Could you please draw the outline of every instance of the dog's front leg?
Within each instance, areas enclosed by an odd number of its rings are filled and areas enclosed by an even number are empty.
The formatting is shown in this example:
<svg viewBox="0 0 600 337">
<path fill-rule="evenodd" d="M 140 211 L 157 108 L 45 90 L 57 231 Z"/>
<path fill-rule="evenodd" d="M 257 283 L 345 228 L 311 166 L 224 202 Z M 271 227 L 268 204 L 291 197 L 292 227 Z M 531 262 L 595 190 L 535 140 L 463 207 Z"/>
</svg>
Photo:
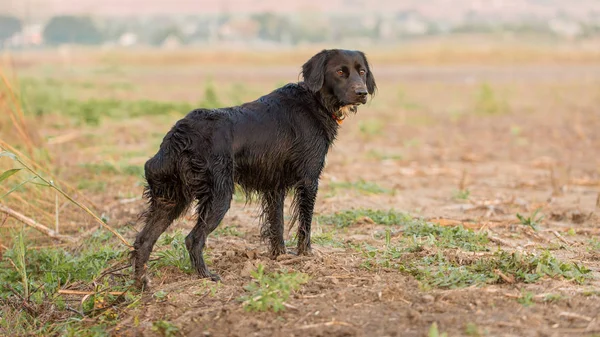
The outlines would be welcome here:
<svg viewBox="0 0 600 337">
<path fill-rule="evenodd" d="M 296 191 L 297 195 L 299 224 L 298 229 L 298 242 L 297 251 L 298 255 L 309 255 L 311 252 L 311 244 L 310 240 L 313 211 L 318 189 L 318 180 L 306 182 L 297 187 Z"/>
</svg>

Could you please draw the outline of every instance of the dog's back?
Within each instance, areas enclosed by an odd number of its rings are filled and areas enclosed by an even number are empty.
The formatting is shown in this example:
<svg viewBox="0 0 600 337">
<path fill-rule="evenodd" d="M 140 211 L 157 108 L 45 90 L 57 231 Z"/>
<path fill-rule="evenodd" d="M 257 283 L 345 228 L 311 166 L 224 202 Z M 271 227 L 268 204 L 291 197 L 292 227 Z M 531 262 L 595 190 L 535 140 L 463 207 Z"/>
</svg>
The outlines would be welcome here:
<svg viewBox="0 0 600 337">
<path fill-rule="evenodd" d="M 314 170 L 318 174 L 329 146 L 335 136 L 335 126 L 327 128 L 319 118 L 319 113 L 312 111 L 320 109 L 318 103 L 306 89 L 296 84 L 289 84 L 249 103 L 234 107 L 215 109 L 199 109 L 191 111 L 186 117 L 176 123 L 164 138 L 157 154 L 146 163 L 146 178 L 153 194 L 186 202 L 191 202 L 194 196 L 189 194 L 191 185 L 198 185 L 198 180 L 211 178 L 211 170 L 228 165 L 226 157 L 232 161 L 234 180 L 249 192 L 259 192 L 281 188 L 288 189 L 294 186 L 297 181 Z M 182 191 L 175 191 L 165 186 L 164 182 L 170 186 L 178 186 L 183 187 Z"/>
</svg>

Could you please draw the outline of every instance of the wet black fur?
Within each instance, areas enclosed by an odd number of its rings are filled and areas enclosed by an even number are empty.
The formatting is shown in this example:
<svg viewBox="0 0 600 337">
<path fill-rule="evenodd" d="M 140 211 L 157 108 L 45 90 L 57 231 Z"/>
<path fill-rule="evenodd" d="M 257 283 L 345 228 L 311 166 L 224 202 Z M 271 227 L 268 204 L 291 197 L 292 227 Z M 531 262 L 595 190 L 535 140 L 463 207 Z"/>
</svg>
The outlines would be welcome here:
<svg viewBox="0 0 600 337">
<path fill-rule="evenodd" d="M 146 263 L 156 241 L 172 222 L 196 200 L 197 223 L 185 240 L 193 266 L 200 276 L 218 280 L 218 276 L 208 271 L 201 254 L 207 237 L 220 223 L 229 208 L 236 182 L 248 194 L 258 194 L 263 211 L 262 237 L 269 241 L 271 257 L 285 253 L 283 209 L 285 195 L 290 189 L 295 192 L 292 210 L 294 219 L 298 221 L 297 254 L 310 254 L 310 230 L 318 184 L 328 150 L 336 137 L 339 125 L 332 116 L 344 105 L 365 103 L 367 94 L 373 94 L 377 87 L 363 52 L 340 50 L 323 50 L 304 64 L 302 70 L 304 82 L 286 85 L 256 100 L 239 106 L 216 109 L 195 109 L 177 123 L 166 135 L 156 155 L 145 163 L 147 186 L 145 192 L 150 204 L 143 214 L 145 224 L 135 241 L 132 259 L 135 279 L 139 286 L 147 286 L 148 279 L 145 275 Z"/>
</svg>

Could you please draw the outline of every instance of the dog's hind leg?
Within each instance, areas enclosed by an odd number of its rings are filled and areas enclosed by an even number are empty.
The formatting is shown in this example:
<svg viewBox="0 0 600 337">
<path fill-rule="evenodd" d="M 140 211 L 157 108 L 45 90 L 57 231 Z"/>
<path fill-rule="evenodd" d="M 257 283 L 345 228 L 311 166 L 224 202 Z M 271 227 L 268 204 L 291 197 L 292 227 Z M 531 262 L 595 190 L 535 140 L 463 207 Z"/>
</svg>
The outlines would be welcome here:
<svg viewBox="0 0 600 337">
<path fill-rule="evenodd" d="M 263 210 L 266 220 L 261 231 L 261 235 L 264 239 L 268 239 L 270 244 L 270 257 L 275 258 L 281 254 L 285 254 L 286 252 L 285 244 L 283 235 L 284 233 L 284 208 L 285 190 L 277 190 L 279 191 L 268 192 L 263 195 Z"/>
<path fill-rule="evenodd" d="M 145 225 L 141 232 L 137 235 L 134 245 L 134 249 L 131 259 L 134 270 L 134 275 L 135 285 L 139 288 L 148 288 L 149 284 L 149 279 L 146 274 L 146 265 L 153 247 L 160 236 L 169 226 L 187 207 L 187 203 L 171 201 L 157 197 L 150 197 L 150 205 L 145 214 Z"/>
<path fill-rule="evenodd" d="M 311 253 L 311 243 L 310 239 L 311 235 L 311 226 L 315 201 L 316 199 L 318 188 L 318 181 L 308 181 L 299 185 L 296 189 L 296 198 L 298 217 L 299 223 L 297 235 L 298 236 L 297 251 L 297 255 L 307 255 Z"/>
<path fill-rule="evenodd" d="M 230 207 L 234 187 L 232 169 L 233 164 L 231 160 L 227 160 L 219 165 L 215 165 L 212 169 L 212 177 L 202 186 L 198 186 L 197 193 L 198 204 L 197 213 L 198 218 L 195 226 L 185 239 L 186 246 L 188 250 L 193 268 L 197 271 L 200 277 L 205 278 L 209 278 L 215 282 L 220 280 L 219 276 L 210 272 L 207 267 L 203 258 L 203 251 L 208 235 L 220 224 Z"/>
</svg>

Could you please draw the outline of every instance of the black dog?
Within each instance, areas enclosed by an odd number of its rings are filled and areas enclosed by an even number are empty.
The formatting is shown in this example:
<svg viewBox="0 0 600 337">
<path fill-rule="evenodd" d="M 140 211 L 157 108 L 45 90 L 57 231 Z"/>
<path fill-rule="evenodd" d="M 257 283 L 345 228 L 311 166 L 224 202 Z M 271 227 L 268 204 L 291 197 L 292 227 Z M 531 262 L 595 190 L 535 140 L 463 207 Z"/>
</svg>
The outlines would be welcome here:
<svg viewBox="0 0 600 337">
<path fill-rule="evenodd" d="M 285 253 L 283 209 L 285 195 L 288 190 L 294 189 L 293 218 L 299 221 L 297 236 L 297 254 L 309 254 L 311 249 L 310 240 L 311 223 L 320 175 L 330 146 L 336 137 L 339 125 L 349 112 L 355 113 L 358 105 L 366 103 L 368 94 L 373 94 L 377 87 L 365 55 L 360 51 L 337 50 L 324 50 L 314 56 L 302 66 L 303 82 L 286 85 L 252 102 L 230 108 L 193 110 L 166 134 L 157 154 L 145 163 L 145 175 L 147 183 L 145 195 L 149 200 L 149 208 L 144 212 L 145 226 L 137 236 L 131 258 L 137 286 L 147 286 L 148 279 L 145 275 L 146 263 L 156 241 L 172 222 L 182 214 L 193 201 L 197 201 L 197 223 L 185 240 L 192 264 L 199 275 L 216 281 L 220 278 L 207 269 L 202 254 L 207 237 L 220 223 L 230 206 L 235 182 L 247 193 L 257 193 L 261 202 L 264 220 L 261 229 L 261 236 L 270 241 L 270 253 L 272 257 Z"/>
</svg>

